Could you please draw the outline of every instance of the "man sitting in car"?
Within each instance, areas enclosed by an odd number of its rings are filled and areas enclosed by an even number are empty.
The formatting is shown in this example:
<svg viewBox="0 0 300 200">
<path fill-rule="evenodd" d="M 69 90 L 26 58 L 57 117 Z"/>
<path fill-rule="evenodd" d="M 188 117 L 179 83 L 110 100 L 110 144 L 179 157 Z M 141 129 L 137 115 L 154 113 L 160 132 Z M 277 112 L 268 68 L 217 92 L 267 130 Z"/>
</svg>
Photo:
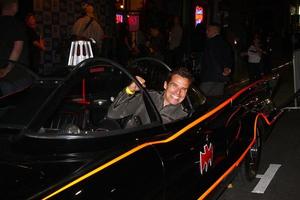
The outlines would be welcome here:
<svg viewBox="0 0 300 200">
<path fill-rule="evenodd" d="M 193 79 L 191 74 L 187 68 L 183 67 L 176 69 L 169 74 L 167 79 L 164 83 L 164 92 L 148 91 L 153 101 L 161 116 L 163 123 L 167 123 L 187 116 L 187 113 L 181 103 L 185 98 L 190 85 Z M 131 119 L 135 122 L 127 123 L 126 128 L 135 126 L 138 124 L 146 124 L 151 123 L 145 106 L 143 100 L 141 93 L 135 93 L 141 89 L 133 82 L 119 93 L 115 100 L 108 110 L 108 117 L 114 119 L 121 119 L 132 115 Z M 137 79 L 145 88 L 145 80 L 137 75 Z"/>
</svg>

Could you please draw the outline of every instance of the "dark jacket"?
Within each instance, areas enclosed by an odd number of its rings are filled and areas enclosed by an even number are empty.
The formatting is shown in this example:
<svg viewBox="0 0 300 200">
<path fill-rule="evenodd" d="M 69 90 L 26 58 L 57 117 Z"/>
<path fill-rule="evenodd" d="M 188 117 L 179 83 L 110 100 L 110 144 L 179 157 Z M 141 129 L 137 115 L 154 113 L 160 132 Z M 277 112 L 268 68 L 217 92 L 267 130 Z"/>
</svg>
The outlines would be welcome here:
<svg viewBox="0 0 300 200">
<path fill-rule="evenodd" d="M 14 41 L 23 41 L 23 48 L 19 58 L 17 62 L 27 66 L 28 64 L 28 56 L 27 41 L 25 29 L 25 26 L 14 17 L 12 16 L 0 16 L 0 27 L 2 27 L 2 31 L 0 31 L 0 68 L 3 68 L 7 67 L 9 57 L 14 47 Z M 6 76 L 0 79 L 0 96 L 4 95 L 8 95 L 12 93 L 22 89 L 26 87 L 32 83 L 32 78 L 30 74 L 20 65 L 15 65 L 9 72 Z"/>
<path fill-rule="evenodd" d="M 225 82 L 227 78 L 222 75 L 223 71 L 225 67 L 232 68 L 233 62 L 233 56 L 230 45 L 223 39 L 221 35 L 216 35 L 215 37 L 207 39 L 203 55 L 202 64 L 202 69 L 200 77 L 200 82 Z"/>
<path fill-rule="evenodd" d="M 137 93 L 133 95 L 128 95 L 125 91 L 121 91 L 116 98 L 114 102 L 110 107 L 108 113 L 107 117 L 114 119 L 121 119 L 130 116 L 138 116 L 141 121 L 141 124 L 149 124 L 150 121 L 141 93 Z M 167 123 L 180 118 L 186 117 L 188 113 L 186 112 L 181 104 L 177 105 L 168 105 L 163 107 L 163 92 L 149 91 L 150 96 L 159 112 L 163 121 L 163 123 Z"/>
</svg>

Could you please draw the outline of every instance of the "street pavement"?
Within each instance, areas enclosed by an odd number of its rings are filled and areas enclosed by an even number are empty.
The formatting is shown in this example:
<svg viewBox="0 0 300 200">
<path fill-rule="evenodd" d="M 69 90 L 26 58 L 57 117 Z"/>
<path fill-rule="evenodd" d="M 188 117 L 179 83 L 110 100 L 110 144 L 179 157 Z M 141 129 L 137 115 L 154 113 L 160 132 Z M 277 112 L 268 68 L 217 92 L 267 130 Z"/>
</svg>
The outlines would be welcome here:
<svg viewBox="0 0 300 200">
<path fill-rule="evenodd" d="M 299 174 L 300 165 L 300 109 L 293 107 L 294 103 L 291 103 L 283 115 L 279 119 L 272 130 L 270 135 L 263 146 L 261 161 L 257 178 L 251 182 L 248 182 L 239 175 L 233 181 L 219 199 L 222 200 L 295 200 L 299 199 L 300 185 L 300 172 Z M 293 94 L 293 80 L 292 65 L 281 72 L 280 86 L 274 98 L 276 106 L 282 105 L 289 96 Z"/>
<path fill-rule="evenodd" d="M 251 182 L 246 182 L 238 176 L 220 198 L 220 200 L 298 200 L 299 198 L 300 175 L 299 171 L 300 167 L 300 125 L 299 121 L 300 115 L 300 110 L 293 109 L 285 112 L 283 116 L 279 119 L 267 141 L 263 145 L 263 151 L 261 159 L 260 168 L 258 174 L 263 175 L 269 179 L 269 181 L 263 180 L 263 178 L 257 178 Z M 268 173 L 268 171 L 274 169 L 273 173 Z"/>
</svg>

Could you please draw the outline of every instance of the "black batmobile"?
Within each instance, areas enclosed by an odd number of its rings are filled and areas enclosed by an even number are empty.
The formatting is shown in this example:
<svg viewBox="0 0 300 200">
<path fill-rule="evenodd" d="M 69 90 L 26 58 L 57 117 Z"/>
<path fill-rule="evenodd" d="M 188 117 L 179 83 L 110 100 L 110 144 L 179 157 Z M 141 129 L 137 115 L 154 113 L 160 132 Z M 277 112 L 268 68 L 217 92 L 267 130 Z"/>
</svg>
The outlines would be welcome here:
<svg viewBox="0 0 300 200">
<path fill-rule="evenodd" d="M 0 181 L 1 199 L 99 199 L 103 200 L 132 199 L 158 199 L 179 200 L 216 198 L 229 182 L 238 169 L 244 174 L 246 179 L 253 179 L 257 171 L 260 158 L 262 143 L 266 131 L 281 113 L 274 106 L 272 100 L 272 90 L 276 84 L 277 77 L 272 77 L 258 81 L 243 87 L 233 89 L 216 104 L 212 104 L 197 88 L 196 84 L 191 87 L 183 105 L 189 116 L 163 125 L 158 111 L 149 95 L 148 90 L 163 90 L 163 82 L 170 68 L 158 60 L 147 58 L 138 59 L 125 68 L 108 59 L 97 58 L 86 60 L 74 67 L 70 67 L 70 73 L 63 77 L 55 78 L 38 78 L 29 86 L 13 94 L 0 98 L 0 158 L 1 176 Z M 111 119 L 107 117 L 107 111 L 117 94 L 133 80 L 138 85 L 151 123 L 139 125 L 133 128 L 124 128 L 124 124 L 131 119 Z M 147 88 L 142 87 L 135 78 L 136 74 L 145 77 Z"/>
</svg>

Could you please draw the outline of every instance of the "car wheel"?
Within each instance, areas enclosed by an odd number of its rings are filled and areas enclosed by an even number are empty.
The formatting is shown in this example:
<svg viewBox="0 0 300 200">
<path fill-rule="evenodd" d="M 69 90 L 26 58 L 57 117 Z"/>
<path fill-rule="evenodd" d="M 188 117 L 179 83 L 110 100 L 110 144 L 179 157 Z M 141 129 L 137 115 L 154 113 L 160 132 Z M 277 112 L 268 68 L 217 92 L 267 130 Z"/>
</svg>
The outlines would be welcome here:
<svg viewBox="0 0 300 200">
<path fill-rule="evenodd" d="M 258 123 L 257 127 L 256 128 L 256 140 L 254 144 L 250 149 L 248 153 L 245 158 L 242 168 L 243 168 L 242 171 L 244 171 L 244 176 L 248 181 L 252 181 L 256 176 L 259 166 L 261 156 L 262 140 L 262 123 Z"/>
</svg>

